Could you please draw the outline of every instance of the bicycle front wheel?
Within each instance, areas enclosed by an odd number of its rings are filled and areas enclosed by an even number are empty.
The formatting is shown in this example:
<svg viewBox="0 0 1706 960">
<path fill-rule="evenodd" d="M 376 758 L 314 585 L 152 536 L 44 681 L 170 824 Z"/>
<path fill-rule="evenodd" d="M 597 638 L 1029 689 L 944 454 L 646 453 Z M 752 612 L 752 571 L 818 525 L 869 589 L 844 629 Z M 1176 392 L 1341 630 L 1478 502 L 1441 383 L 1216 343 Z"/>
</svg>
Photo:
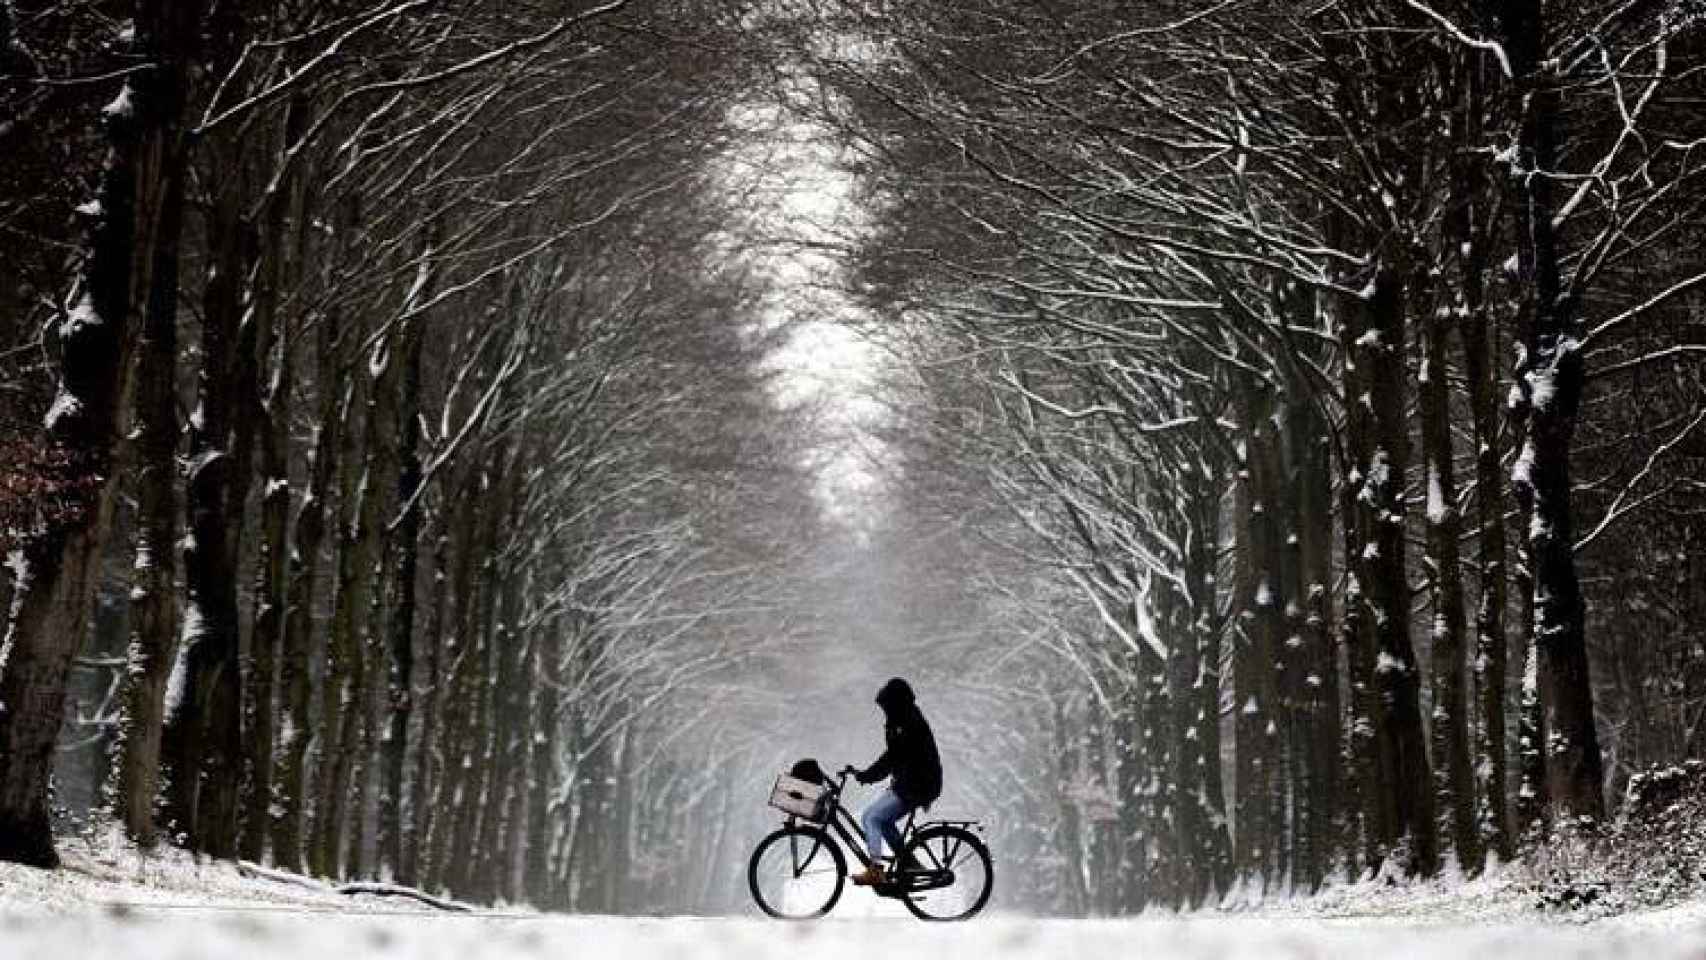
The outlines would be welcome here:
<svg viewBox="0 0 1706 960">
<path fill-rule="evenodd" d="M 753 852 L 749 865 L 749 887 L 756 903 L 768 915 L 777 919 L 800 920 L 822 917 L 832 909 L 842 893 L 847 872 L 845 857 L 827 832 L 816 826 L 789 824 L 766 836 Z"/>
<path fill-rule="evenodd" d="M 907 848 L 907 871 L 929 879 L 928 888 L 909 891 L 902 902 L 919 919 L 948 921 L 969 919 L 983 909 L 992 893 L 993 875 L 991 859 L 987 846 L 971 831 L 958 826 L 940 825 L 919 830 Z"/>
</svg>

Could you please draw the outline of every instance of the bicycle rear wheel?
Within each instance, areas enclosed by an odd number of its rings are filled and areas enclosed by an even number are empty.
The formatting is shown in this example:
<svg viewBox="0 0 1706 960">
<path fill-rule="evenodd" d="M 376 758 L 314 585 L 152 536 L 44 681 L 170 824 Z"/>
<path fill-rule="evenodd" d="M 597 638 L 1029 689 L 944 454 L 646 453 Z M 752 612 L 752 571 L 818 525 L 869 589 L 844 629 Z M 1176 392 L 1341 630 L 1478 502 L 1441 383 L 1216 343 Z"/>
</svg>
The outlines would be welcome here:
<svg viewBox="0 0 1706 960">
<path fill-rule="evenodd" d="M 906 848 L 909 870 L 948 874 L 952 880 L 932 889 L 908 892 L 903 899 L 907 909 L 920 919 L 948 921 L 969 919 L 983 909 L 992 893 L 993 875 L 991 859 L 987 846 L 971 831 L 958 826 L 938 825 L 919 830 Z"/>
<path fill-rule="evenodd" d="M 756 903 L 769 916 L 780 919 L 798 920 L 822 917 L 832 909 L 842 892 L 847 872 L 845 857 L 828 833 L 815 825 L 788 824 L 765 837 L 754 851 L 749 863 L 749 887 Z"/>
</svg>

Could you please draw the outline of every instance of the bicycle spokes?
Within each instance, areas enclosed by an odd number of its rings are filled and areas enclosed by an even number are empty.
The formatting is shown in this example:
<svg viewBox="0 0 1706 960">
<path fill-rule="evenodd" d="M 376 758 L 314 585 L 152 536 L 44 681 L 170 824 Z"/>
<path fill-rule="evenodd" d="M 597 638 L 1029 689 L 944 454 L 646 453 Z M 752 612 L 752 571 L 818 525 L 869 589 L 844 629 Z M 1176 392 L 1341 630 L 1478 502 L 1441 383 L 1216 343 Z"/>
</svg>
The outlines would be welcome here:
<svg viewBox="0 0 1706 960">
<path fill-rule="evenodd" d="M 943 836 L 938 838 L 933 838 L 922 846 L 926 868 L 934 870 L 951 870 L 964 846 L 964 841 L 956 836 Z"/>
<path fill-rule="evenodd" d="M 794 879 L 799 879 L 806 874 L 812 863 L 823 849 L 823 843 L 815 838 L 809 838 L 793 833 L 788 838 L 793 866 L 792 874 Z"/>
<path fill-rule="evenodd" d="M 804 919 L 823 915 L 832 907 L 840 895 L 846 872 L 844 858 L 827 835 L 815 827 L 791 826 L 777 831 L 765 839 L 754 852 L 749 867 L 749 884 L 759 907 L 772 916 L 787 919 Z"/>
<path fill-rule="evenodd" d="M 976 836 L 961 827 L 939 824 L 920 831 L 907 850 L 916 865 L 903 874 L 904 901 L 909 910 L 921 918 L 937 920 L 956 920 L 968 918 L 982 909 L 989 897 L 992 884 L 992 873 L 987 849 Z"/>
</svg>

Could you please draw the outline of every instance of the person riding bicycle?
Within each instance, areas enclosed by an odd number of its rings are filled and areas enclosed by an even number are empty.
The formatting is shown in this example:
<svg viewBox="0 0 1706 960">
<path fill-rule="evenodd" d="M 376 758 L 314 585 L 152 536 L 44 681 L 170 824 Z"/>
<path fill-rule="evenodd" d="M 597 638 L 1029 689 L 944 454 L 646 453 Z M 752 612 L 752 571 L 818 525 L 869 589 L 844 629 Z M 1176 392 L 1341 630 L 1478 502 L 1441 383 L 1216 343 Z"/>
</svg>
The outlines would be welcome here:
<svg viewBox="0 0 1706 960">
<path fill-rule="evenodd" d="M 913 690 L 905 680 L 892 677 L 878 692 L 875 702 L 883 711 L 886 748 L 882 755 L 864 770 L 856 772 L 855 777 L 861 784 L 872 784 L 892 775 L 890 786 L 860 815 L 872 865 L 852 879 L 855 884 L 868 886 L 882 883 L 884 876 L 880 862 L 884 840 L 899 858 L 901 838 L 895 825 L 914 808 L 927 808 L 940 796 L 942 785 L 942 767 L 931 728 L 917 705 Z"/>
</svg>

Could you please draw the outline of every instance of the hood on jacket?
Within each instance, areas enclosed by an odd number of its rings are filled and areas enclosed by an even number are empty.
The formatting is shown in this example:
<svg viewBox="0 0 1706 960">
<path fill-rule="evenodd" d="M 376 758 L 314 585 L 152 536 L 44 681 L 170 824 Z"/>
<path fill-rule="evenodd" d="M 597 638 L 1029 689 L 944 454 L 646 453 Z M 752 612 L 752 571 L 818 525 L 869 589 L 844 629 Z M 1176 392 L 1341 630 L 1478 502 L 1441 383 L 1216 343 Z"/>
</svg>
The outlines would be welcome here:
<svg viewBox="0 0 1706 960">
<path fill-rule="evenodd" d="M 909 684 L 901 678 L 892 678 L 885 683 L 876 696 L 875 701 L 888 716 L 915 706 L 915 695 Z"/>
</svg>

